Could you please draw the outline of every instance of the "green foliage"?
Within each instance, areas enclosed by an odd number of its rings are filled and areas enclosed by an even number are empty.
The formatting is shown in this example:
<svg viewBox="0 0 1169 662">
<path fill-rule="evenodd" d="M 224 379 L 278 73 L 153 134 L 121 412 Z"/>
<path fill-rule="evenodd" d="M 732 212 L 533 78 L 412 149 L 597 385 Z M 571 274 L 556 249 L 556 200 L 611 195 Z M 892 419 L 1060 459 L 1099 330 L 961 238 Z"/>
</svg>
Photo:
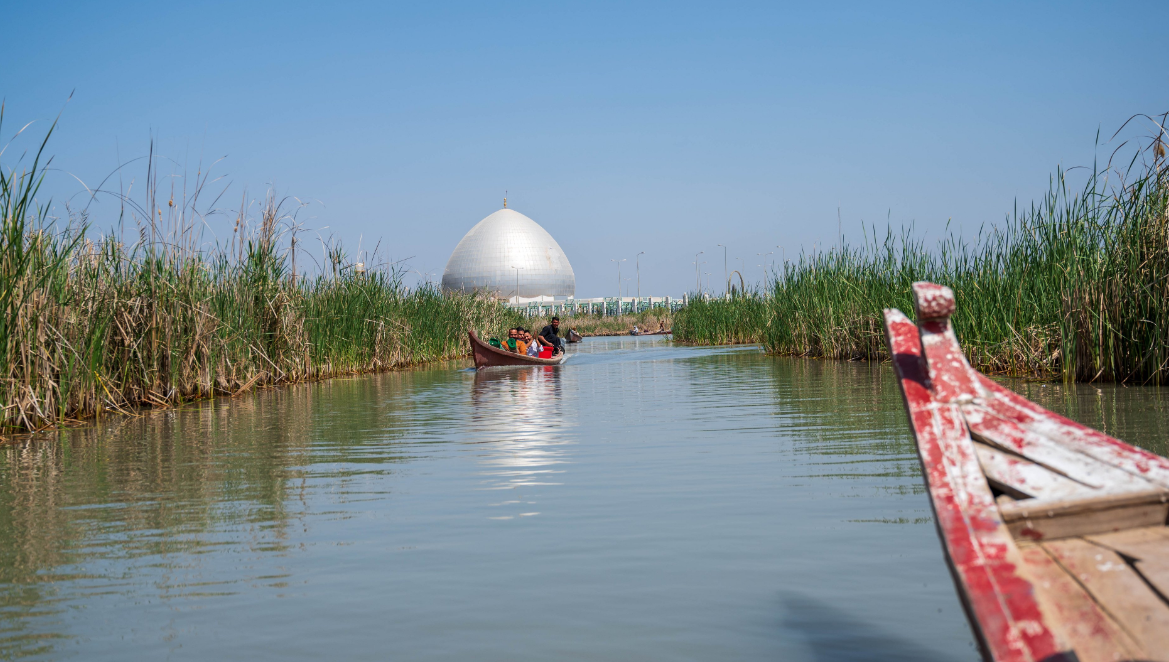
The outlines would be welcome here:
<svg viewBox="0 0 1169 662">
<path fill-rule="evenodd" d="M 867 239 L 864 245 L 799 257 L 774 276 L 765 291 L 730 300 L 698 301 L 675 315 L 675 338 L 694 343 L 761 342 L 771 353 L 845 359 L 884 359 L 887 354 L 883 336 L 882 308 L 898 308 L 912 315 L 911 283 L 924 280 L 946 284 L 956 291 L 957 309 L 952 322 L 971 363 L 987 372 L 1072 380 L 1165 383 L 1169 373 L 1169 177 L 1158 138 L 1153 144 L 1153 161 L 1109 180 L 1095 173 L 1080 192 L 1068 191 L 1064 172 L 1058 172 L 1045 199 L 969 244 L 953 234 L 932 250 L 907 233 Z"/>
<path fill-rule="evenodd" d="M 706 299 L 695 296 L 687 306 L 674 313 L 673 338 L 678 341 L 699 345 L 715 345 L 760 342 L 770 320 L 770 311 L 768 301 L 757 293 L 734 294 L 731 298 Z"/>
<path fill-rule="evenodd" d="M 662 329 L 669 330 L 672 324 L 670 311 L 663 307 L 617 316 L 606 316 L 582 314 L 561 316 L 561 327 L 563 336 L 567 334 L 567 329 L 574 329 L 583 336 L 626 335 L 636 326 L 642 331 L 656 332 Z"/>
<path fill-rule="evenodd" d="M 91 241 L 83 224 L 71 223 L 63 231 L 44 224 L 45 212 L 32 204 L 44 171 L 39 152 L 29 171 L 0 173 L 0 398 L 0 430 L 36 430 L 110 410 L 166 404 L 271 385 L 391 368 L 468 355 L 467 328 L 496 335 L 522 318 L 491 299 L 425 287 L 408 291 L 393 270 L 361 271 L 334 263 L 329 274 L 299 279 L 290 269 L 288 244 L 282 242 L 280 205 L 269 196 L 258 227 L 249 231 L 242 211 L 232 245 L 206 252 L 192 248 L 191 224 L 179 222 L 169 235 L 157 232 L 152 191 L 140 228 L 141 242 L 127 247 L 110 235 Z"/>
</svg>

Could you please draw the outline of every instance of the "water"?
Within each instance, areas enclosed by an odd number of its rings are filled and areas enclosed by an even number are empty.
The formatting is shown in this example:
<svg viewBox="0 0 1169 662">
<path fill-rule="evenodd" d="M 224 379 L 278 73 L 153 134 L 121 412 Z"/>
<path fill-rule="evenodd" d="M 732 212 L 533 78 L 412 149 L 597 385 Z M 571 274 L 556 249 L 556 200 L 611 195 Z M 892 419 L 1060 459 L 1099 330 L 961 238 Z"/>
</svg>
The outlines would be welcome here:
<svg viewBox="0 0 1169 662">
<path fill-rule="evenodd" d="M 978 656 L 945 568 L 899 398 L 888 367 L 763 357 L 756 348 L 687 348 L 646 337 L 586 340 L 563 367 L 467 371 L 465 363 L 261 392 L 24 440 L 0 449 L 0 655 L 10 658 L 110 660 L 302 659 L 509 660 L 975 660 Z M 1169 415 L 1161 390 L 1016 384 L 1045 405 L 1161 452 Z"/>
</svg>

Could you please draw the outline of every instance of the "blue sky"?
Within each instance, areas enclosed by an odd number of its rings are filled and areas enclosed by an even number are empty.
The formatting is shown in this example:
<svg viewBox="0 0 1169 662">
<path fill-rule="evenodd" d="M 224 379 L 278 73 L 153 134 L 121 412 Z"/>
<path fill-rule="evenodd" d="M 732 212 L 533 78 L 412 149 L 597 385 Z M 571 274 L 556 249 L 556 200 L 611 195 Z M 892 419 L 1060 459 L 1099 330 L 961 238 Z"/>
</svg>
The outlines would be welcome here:
<svg viewBox="0 0 1169 662">
<path fill-rule="evenodd" d="M 728 245 L 732 269 L 743 263 L 750 279 L 759 279 L 759 256 L 783 245 L 786 256 L 836 242 L 838 206 L 846 236 L 859 239 L 861 223 L 913 227 L 930 238 L 940 235 L 948 220 L 968 234 L 1042 195 L 1056 166 L 1091 165 L 1098 128 L 1106 138 L 1132 114 L 1169 111 L 1166 33 L 1169 3 L 840 4 L 825 10 L 806 3 L 506 3 L 66 3 L 36 2 L 6 7 L 0 47 L 0 94 L 7 102 L 3 141 L 27 121 L 39 121 L 4 154 L 6 167 L 63 108 L 60 126 L 50 145 L 58 171 L 45 187 L 57 205 L 82 189 L 66 172 L 93 186 L 122 161 L 145 154 L 152 136 L 158 152 L 193 171 L 200 157 L 233 185 L 225 200 L 262 196 L 267 188 L 313 202 L 299 216 L 306 226 L 368 248 L 380 239 L 382 252 L 437 280 L 457 241 L 473 224 L 499 207 L 506 189 L 511 206 L 543 224 L 563 246 L 576 272 L 578 297 L 613 295 L 618 284 L 611 258 L 641 258 L 641 293 L 678 296 L 695 286 L 694 253 L 721 282 L 721 243 Z M 110 201 L 91 207 L 94 226 L 110 227 L 118 208 Z M 123 179 L 143 178 L 143 167 L 129 166 Z M 230 227 L 223 218 L 210 229 L 222 237 Z"/>
</svg>

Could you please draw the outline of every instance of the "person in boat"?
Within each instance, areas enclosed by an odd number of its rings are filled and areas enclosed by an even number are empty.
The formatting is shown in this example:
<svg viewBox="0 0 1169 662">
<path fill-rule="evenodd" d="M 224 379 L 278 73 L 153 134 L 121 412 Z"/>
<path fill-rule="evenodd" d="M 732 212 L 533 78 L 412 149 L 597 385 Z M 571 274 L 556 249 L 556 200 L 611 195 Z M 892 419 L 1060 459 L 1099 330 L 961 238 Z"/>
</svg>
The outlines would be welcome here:
<svg viewBox="0 0 1169 662">
<path fill-rule="evenodd" d="M 508 337 L 502 348 L 513 353 L 517 351 L 517 328 L 511 328 L 508 332 Z"/>
<path fill-rule="evenodd" d="M 526 330 L 521 327 L 517 327 L 516 332 L 516 353 L 523 355 L 528 355 L 528 346 L 529 342 L 527 338 Z"/>
<path fill-rule="evenodd" d="M 546 347 L 553 347 L 553 354 L 559 354 L 564 351 L 562 342 L 558 334 L 560 321 L 558 316 L 553 316 L 549 324 L 540 331 L 539 338 L 540 344 Z"/>
<path fill-rule="evenodd" d="M 527 356 L 539 358 L 540 344 L 536 342 L 531 333 L 525 330 L 524 332 L 525 340 L 527 344 Z"/>
</svg>

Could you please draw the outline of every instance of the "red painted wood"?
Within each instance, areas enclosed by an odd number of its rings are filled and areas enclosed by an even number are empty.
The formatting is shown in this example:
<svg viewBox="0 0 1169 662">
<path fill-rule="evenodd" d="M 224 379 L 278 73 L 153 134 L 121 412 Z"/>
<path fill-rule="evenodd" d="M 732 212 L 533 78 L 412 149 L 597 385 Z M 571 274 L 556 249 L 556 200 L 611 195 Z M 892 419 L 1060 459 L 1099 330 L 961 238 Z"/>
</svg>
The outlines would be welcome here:
<svg viewBox="0 0 1169 662">
<path fill-rule="evenodd" d="M 1162 487 L 1169 487 L 1169 459 L 1135 447 L 1096 430 L 1084 426 L 1045 409 L 982 375 L 978 375 L 980 385 L 989 396 L 984 406 L 994 413 L 1024 429 L 1057 441 L 1062 445 L 1133 474 Z"/>
<path fill-rule="evenodd" d="M 914 286 L 917 308 L 933 318 L 924 320 L 921 330 L 897 310 L 885 310 L 886 334 L 893 363 L 904 398 L 940 536 L 957 587 L 985 656 L 996 661 L 1022 661 L 1075 659 L 1064 654 L 1056 636 L 1045 621 L 1030 583 L 1021 573 L 1021 556 L 1001 518 L 981 468 L 958 403 L 979 396 L 982 386 L 974 379 L 949 326 L 948 315 L 953 309 L 953 295 L 946 290 Z"/>
<path fill-rule="evenodd" d="M 949 317 L 954 312 L 955 302 L 953 293 L 949 288 L 931 283 L 918 282 L 913 285 L 914 298 L 919 320 L 918 330 L 930 381 L 930 390 L 935 400 L 946 403 L 971 400 L 982 395 L 976 374 L 968 364 L 952 329 Z"/>
</svg>

